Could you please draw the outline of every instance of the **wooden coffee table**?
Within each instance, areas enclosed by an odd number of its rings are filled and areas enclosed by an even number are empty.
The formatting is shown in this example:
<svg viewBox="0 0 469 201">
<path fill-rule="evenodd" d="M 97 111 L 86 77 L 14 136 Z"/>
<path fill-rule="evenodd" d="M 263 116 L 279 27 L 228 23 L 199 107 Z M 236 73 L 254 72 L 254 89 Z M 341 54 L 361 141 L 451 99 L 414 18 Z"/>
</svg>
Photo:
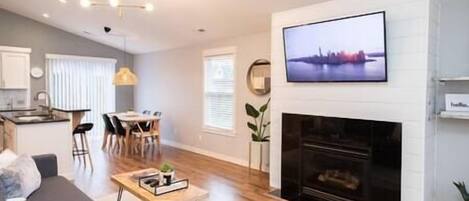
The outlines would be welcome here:
<svg viewBox="0 0 469 201">
<path fill-rule="evenodd" d="M 152 171 L 156 172 L 159 170 L 152 168 L 142 170 L 130 172 L 114 175 L 110 179 L 119 186 L 119 188 L 117 200 L 120 201 L 121 200 L 123 191 L 125 190 L 129 192 L 143 201 L 205 201 L 209 197 L 208 192 L 194 185 L 189 184 L 189 188 L 165 194 L 158 196 L 156 196 L 144 189 L 139 187 L 138 180 L 133 179 L 132 176 L 133 175 L 140 172 L 145 172 Z"/>
</svg>

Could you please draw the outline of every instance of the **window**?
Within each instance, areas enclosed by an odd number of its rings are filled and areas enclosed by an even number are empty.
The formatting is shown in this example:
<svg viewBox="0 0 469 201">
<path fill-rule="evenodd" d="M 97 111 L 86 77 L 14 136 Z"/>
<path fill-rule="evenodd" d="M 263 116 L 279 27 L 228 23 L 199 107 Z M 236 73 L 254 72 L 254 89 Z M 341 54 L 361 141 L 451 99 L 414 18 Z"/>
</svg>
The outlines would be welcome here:
<svg viewBox="0 0 469 201">
<path fill-rule="evenodd" d="M 234 135 L 234 103 L 235 105 L 234 72 L 235 48 L 223 48 L 225 49 L 210 50 L 204 51 L 204 121 L 204 127 L 205 131 L 212 133 L 228 135 Z"/>
<path fill-rule="evenodd" d="M 115 111 L 115 87 L 112 83 L 113 76 L 115 72 L 116 59 L 74 56 L 46 54 L 47 80 L 47 87 L 52 99 L 52 105 L 61 108 L 87 108 L 92 110 L 90 112 L 86 112 L 82 122 L 90 122 L 94 124 L 92 131 L 96 134 L 101 134 L 104 129 L 104 124 L 101 114 Z"/>
</svg>

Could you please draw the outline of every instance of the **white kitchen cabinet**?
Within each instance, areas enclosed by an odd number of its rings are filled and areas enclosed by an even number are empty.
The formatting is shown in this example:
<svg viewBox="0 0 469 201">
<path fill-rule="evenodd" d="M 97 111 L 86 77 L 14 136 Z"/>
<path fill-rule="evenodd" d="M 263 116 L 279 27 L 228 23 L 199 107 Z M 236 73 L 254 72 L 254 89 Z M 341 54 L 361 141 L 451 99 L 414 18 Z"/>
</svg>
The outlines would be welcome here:
<svg viewBox="0 0 469 201">
<path fill-rule="evenodd" d="M 57 156 L 58 164 L 59 164 L 58 171 L 59 174 L 69 179 L 73 179 L 74 173 L 73 169 L 72 144 L 72 137 L 70 125 L 69 121 L 51 122 L 18 124 L 6 118 L 4 126 L 5 127 L 4 142 L 5 148 L 11 150 L 17 154 L 37 155 L 48 154 L 53 154 Z"/>
<path fill-rule="evenodd" d="M 30 79 L 29 75 L 30 71 L 30 54 L 31 50 L 28 48 L 20 48 L 12 47 L 0 46 L 0 88 L 5 89 L 28 89 L 30 84 Z"/>
</svg>

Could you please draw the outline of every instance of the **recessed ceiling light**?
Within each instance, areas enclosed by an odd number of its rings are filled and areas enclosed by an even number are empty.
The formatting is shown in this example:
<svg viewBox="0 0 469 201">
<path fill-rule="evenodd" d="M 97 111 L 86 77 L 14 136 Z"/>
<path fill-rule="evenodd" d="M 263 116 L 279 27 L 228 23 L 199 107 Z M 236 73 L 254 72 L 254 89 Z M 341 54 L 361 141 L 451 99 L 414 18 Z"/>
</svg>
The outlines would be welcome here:
<svg viewBox="0 0 469 201">
<path fill-rule="evenodd" d="M 153 11 L 154 9 L 154 5 L 150 3 L 146 3 L 144 6 L 144 9 L 147 11 Z"/>
<path fill-rule="evenodd" d="M 90 7 L 91 5 L 91 1 L 89 0 L 80 0 L 80 5 L 83 7 Z"/>
<path fill-rule="evenodd" d="M 67 3 L 67 0 L 59 0 L 60 3 Z"/>
<path fill-rule="evenodd" d="M 42 16 L 45 18 L 49 18 L 51 16 L 47 13 L 43 13 Z"/>
<path fill-rule="evenodd" d="M 109 5 L 112 7 L 118 7 L 119 5 L 119 0 L 109 0 Z"/>
</svg>

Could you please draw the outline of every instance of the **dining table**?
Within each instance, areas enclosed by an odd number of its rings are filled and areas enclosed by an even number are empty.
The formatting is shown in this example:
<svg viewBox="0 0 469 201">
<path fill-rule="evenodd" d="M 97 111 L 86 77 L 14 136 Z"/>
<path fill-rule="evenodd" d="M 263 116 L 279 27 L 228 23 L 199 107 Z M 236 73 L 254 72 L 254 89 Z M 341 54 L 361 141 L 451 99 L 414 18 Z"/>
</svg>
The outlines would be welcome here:
<svg viewBox="0 0 469 201">
<path fill-rule="evenodd" d="M 120 113 L 111 113 L 107 115 L 111 117 L 116 116 L 123 123 L 125 124 L 126 133 L 125 136 L 125 140 L 126 142 L 124 148 L 124 152 L 126 156 L 130 151 L 130 146 L 133 142 L 131 137 L 132 133 L 132 128 L 136 125 L 143 122 L 148 122 L 155 121 L 155 123 L 159 124 L 160 117 L 152 115 L 147 115 L 135 112 L 124 112 Z M 159 125 L 157 127 L 159 130 Z"/>
</svg>

